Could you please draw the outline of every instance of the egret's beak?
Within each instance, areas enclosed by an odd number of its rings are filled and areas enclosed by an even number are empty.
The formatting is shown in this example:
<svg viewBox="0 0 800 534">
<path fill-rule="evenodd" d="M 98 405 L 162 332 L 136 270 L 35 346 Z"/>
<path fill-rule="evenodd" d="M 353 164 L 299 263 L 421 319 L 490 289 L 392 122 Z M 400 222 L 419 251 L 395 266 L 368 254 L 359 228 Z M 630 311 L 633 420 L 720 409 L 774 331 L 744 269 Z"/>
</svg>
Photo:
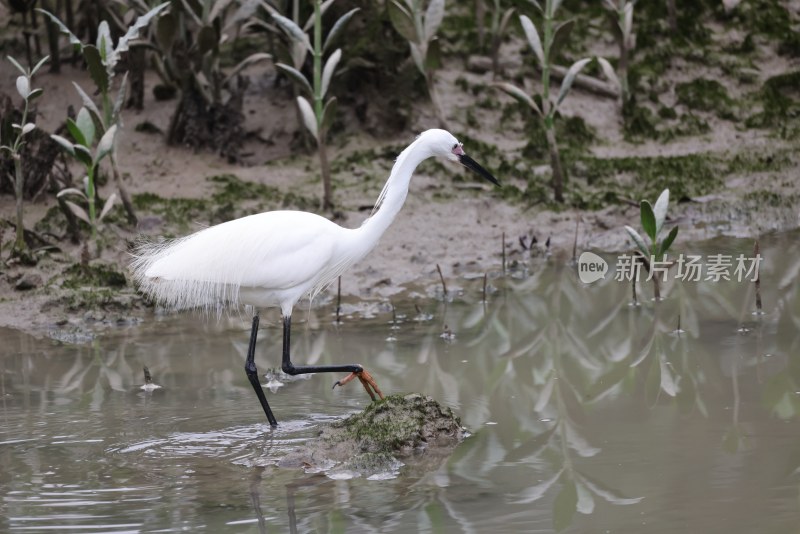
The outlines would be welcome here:
<svg viewBox="0 0 800 534">
<path fill-rule="evenodd" d="M 458 160 L 462 165 L 476 173 L 487 180 L 500 187 L 499 181 L 490 173 L 484 168 L 467 155 L 462 153 L 463 154 L 457 154 Z"/>
</svg>

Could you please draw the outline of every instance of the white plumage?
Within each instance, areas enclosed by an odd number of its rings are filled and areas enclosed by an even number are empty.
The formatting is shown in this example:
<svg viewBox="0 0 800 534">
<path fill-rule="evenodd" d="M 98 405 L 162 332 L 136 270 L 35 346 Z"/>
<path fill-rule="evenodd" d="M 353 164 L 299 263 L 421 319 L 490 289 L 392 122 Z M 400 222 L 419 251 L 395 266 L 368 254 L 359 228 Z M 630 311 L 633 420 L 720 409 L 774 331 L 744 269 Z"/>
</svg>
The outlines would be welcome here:
<svg viewBox="0 0 800 534">
<path fill-rule="evenodd" d="M 261 387 L 254 358 L 259 322 L 258 309 L 280 305 L 284 325 L 282 370 L 289 375 L 324 372 L 349 372 L 348 376 L 334 385 L 343 385 L 357 377 L 373 399 L 383 395 L 374 380 L 360 364 L 313 366 L 295 366 L 290 357 L 291 316 L 293 307 L 302 296 L 315 294 L 333 281 L 349 267 L 369 253 L 392 222 L 405 201 L 411 177 L 418 164 L 428 157 L 439 156 L 458 162 L 496 184 L 494 177 L 465 154 L 459 142 L 445 130 L 427 130 L 400 154 L 370 216 L 358 229 L 347 229 L 315 214 L 296 211 L 274 211 L 248 216 L 205 229 L 186 237 L 159 243 L 144 243 L 137 247 L 131 266 L 133 275 L 142 292 L 169 307 L 179 309 L 196 307 L 219 312 L 225 307 L 251 306 L 255 308 L 245 370 L 270 424 L 276 426 L 277 422 Z"/>
</svg>

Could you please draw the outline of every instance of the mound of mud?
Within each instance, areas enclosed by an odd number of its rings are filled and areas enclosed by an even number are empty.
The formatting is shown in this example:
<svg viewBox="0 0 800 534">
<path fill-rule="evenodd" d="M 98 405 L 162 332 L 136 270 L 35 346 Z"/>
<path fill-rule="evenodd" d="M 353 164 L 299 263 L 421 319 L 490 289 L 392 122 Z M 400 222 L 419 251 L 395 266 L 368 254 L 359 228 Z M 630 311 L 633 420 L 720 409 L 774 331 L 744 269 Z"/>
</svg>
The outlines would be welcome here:
<svg viewBox="0 0 800 534">
<path fill-rule="evenodd" d="M 324 428 L 317 439 L 313 440 L 286 456 L 278 465 L 282 467 L 302 467 L 311 472 L 324 472 L 333 478 L 349 478 L 359 476 L 375 478 L 393 478 L 405 463 L 424 463 L 425 456 L 441 457 L 451 452 L 454 447 L 464 439 L 466 432 L 450 408 L 444 407 L 430 397 L 414 394 L 394 395 L 369 405 L 364 411 Z"/>
</svg>

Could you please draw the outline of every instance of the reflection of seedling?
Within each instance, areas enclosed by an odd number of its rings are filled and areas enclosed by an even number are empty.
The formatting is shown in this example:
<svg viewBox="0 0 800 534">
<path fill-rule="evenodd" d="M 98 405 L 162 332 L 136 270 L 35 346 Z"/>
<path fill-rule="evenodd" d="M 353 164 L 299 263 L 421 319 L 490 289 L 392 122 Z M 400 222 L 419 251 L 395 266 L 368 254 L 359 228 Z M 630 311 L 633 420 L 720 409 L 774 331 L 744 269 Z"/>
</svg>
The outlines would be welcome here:
<svg viewBox="0 0 800 534">
<path fill-rule="evenodd" d="M 648 271 L 652 268 L 651 262 L 662 261 L 665 255 L 677 236 L 679 228 L 675 226 L 664 239 L 658 240 L 666 218 L 669 199 L 669 190 L 665 189 L 659 196 L 654 206 L 646 200 L 642 200 L 640 207 L 641 224 L 650 241 L 649 247 L 636 230 L 626 224 L 625 229 L 641 254 L 643 263 Z M 660 294 L 658 282 L 658 278 L 653 276 L 655 299 L 660 300 Z"/>
<path fill-rule="evenodd" d="M 760 283 L 760 262 L 756 261 L 754 282 L 755 290 L 756 311 L 756 315 L 763 315 L 761 292 Z M 760 257 L 760 250 L 759 241 L 755 240 L 753 257 L 757 259 Z"/>
<path fill-rule="evenodd" d="M 543 119 L 548 148 L 550 155 L 552 174 L 552 184 L 555 202 L 564 203 L 563 190 L 566 177 L 560 161 L 554 121 L 559 107 L 568 94 L 577 75 L 592 58 L 584 58 L 572 64 L 564 77 L 557 98 L 551 99 L 550 93 L 550 74 L 560 50 L 567 41 L 574 25 L 574 20 L 569 20 L 558 25 L 555 24 L 554 15 L 561 3 L 561 0 L 547 0 L 543 12 L 543 41 L 533 23 L 525 14 L 519 17 L 529 44 L 535 55 L 541 71 L 541 93 L 532 97 L 519 87 L 511 83 L 497 82 L 496 86 L 536 112 Z"/>
<path fill-rule="evenodd" d="M 19 124 L 12 124 L 14 139 L 10 145 L 0 145 L 0 153 L 8 153 L 14 161 L 14 187 L 16 199 L 16 239 L 14 247 L 14 254 L 23 253 L 27 247 L 24 239 L 23 206 L 24 177 L 22 168 L 21 151 L 25 136 L 35 129 L 35 124 L 28 121 L 30 103 L 42 94 L 43 90 L 39 88 L 33 88 L 31 83 L 33 75 L 37 72 L 48 59 L 48 57 L 43 58 L 31 69 L 25 69 L 15 60 L 9 56 L 9 61 L 23 74 L 16 79 L 16 88 L 24 103 L 23 113 Z"/>
</svg>

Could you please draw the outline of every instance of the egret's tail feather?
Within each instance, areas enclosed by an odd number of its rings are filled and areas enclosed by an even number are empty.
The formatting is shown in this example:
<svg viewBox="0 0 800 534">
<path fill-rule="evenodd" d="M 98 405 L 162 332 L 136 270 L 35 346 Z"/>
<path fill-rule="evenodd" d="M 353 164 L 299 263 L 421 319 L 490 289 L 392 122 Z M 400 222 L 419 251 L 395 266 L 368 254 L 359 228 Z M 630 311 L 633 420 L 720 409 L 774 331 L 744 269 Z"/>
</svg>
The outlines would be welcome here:
<svg viewBox="0 0 800 534">
<path fill-rule="evenodd" d="M 239 296 L 240 282 L 230 277 L 230 270 L 220 265 L 208 265 L 198 253 L 191 241 L 194 235 L 182 238 L 157 242 L 142 241 L 136 245 L 130 267 L 133 277 L 141 292 L 168 308 L 176 309 L 199 308 L 206 312 L 219 314 L 224 308 L 240 308 Z"/>
</svg>

